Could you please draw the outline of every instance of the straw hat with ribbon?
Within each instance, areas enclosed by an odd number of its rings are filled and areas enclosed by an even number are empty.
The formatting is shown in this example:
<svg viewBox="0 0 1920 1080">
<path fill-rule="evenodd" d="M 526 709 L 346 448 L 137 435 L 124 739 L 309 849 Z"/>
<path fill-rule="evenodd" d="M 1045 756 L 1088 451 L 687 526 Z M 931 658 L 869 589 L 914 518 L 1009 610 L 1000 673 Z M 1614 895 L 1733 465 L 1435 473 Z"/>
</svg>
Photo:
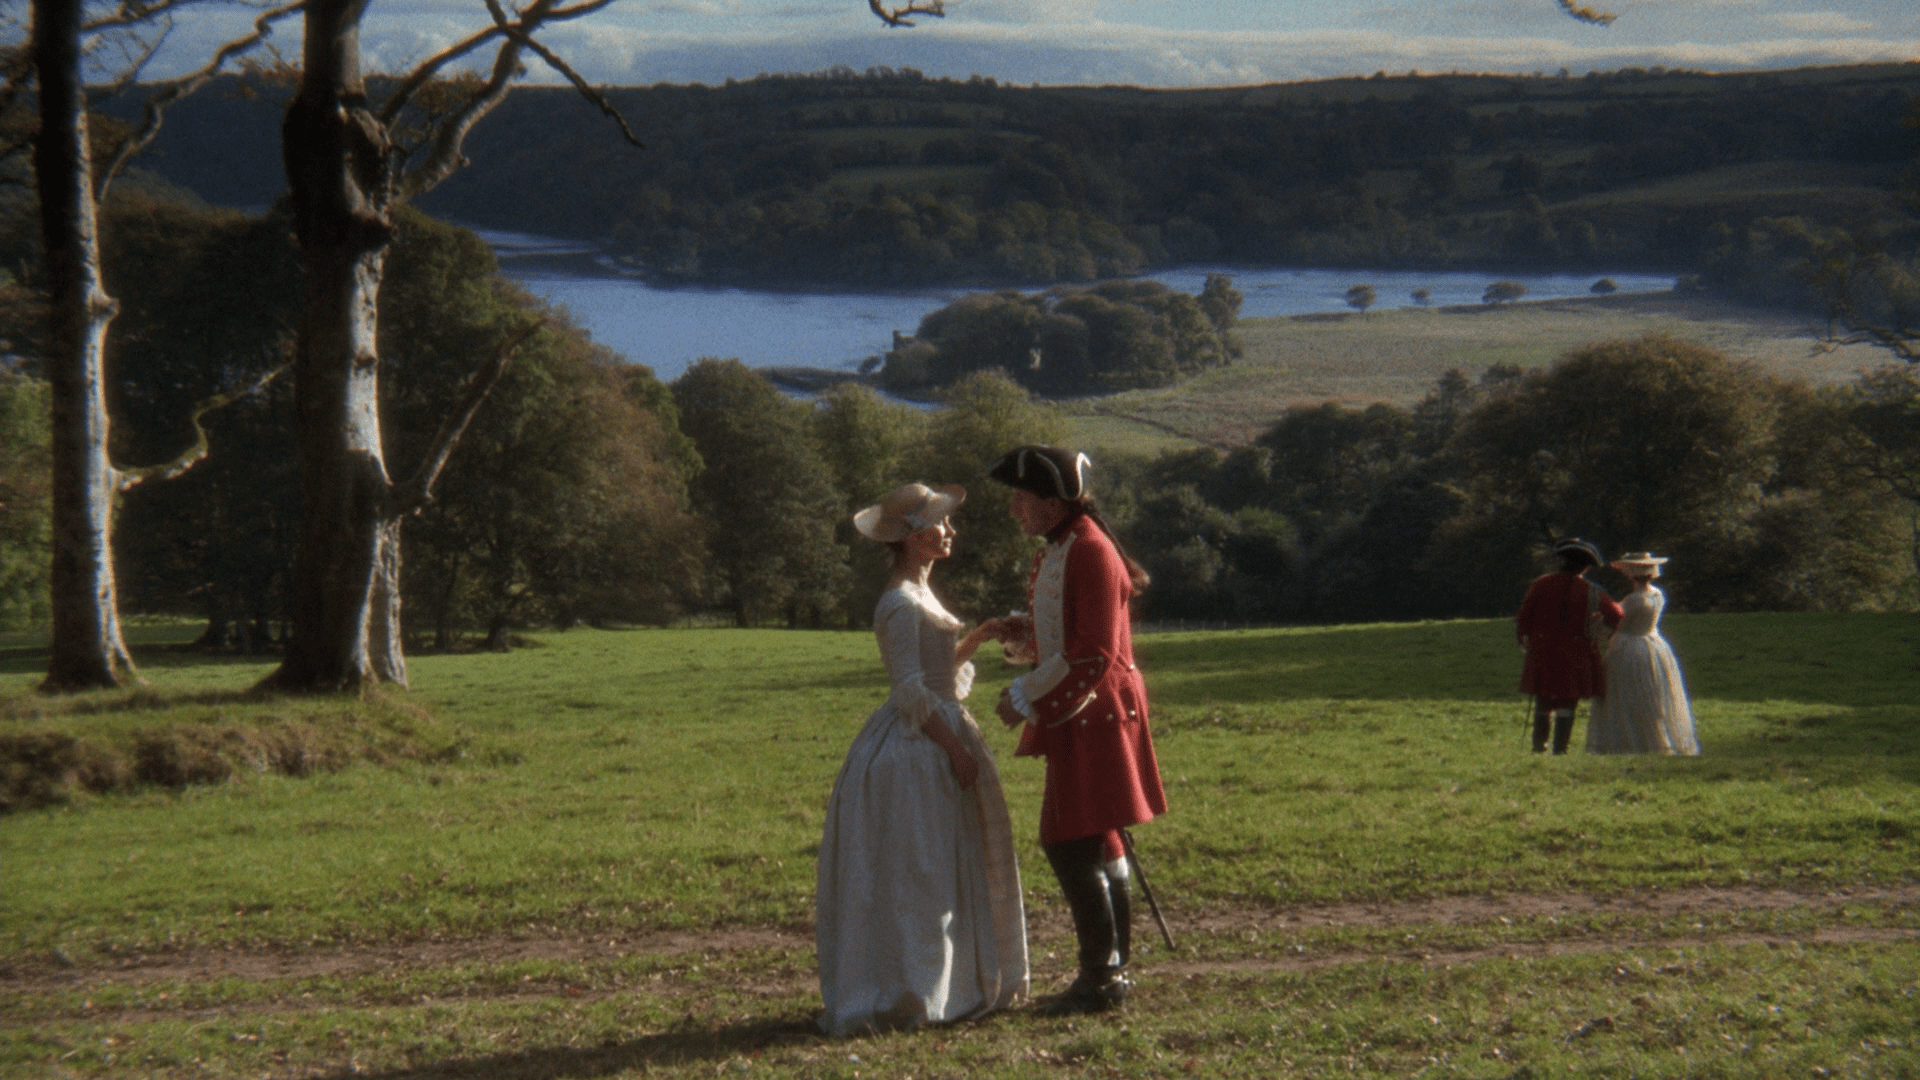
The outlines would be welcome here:
<svg viewBox="0 0 1920 1080">
<path fill-rule="evenodd" d="M 1627 553 L 1612 561 L 1611 567 L 1630 576 L 1659 577 L 1661 573 L 1660 566 L 1670 560 L 1666 557 L 1656 556 L 1647 551 Z"/>
<path fill-rule="evenodd" d="M 883 543 L 897 542 L 914 532 L 935 526 L 945 519 L 966 500 L 966 490 L 958 485 L 947 485 L 936 488 L 915 482 L 903 485 L 888 493 L 877 503 L 863 509 L 853 516 L 853 525 L 862 536 Z"/>
</svg>

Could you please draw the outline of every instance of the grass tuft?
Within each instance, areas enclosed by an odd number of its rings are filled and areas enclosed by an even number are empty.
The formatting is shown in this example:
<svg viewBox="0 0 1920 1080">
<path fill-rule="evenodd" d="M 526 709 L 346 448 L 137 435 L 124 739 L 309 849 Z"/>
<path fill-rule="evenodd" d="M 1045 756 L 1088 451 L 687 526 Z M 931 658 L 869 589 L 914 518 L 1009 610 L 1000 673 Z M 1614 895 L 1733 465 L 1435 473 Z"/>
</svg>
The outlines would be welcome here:
<svg viewBox="0 0 1920 1080">
<path fill-rule="evenodd" d="M 85 796 L 132 792 L 147 786 L 178 791 L 190 786 L 221 784 L 242 773 L 303 777 L 336 772 L 358 762 L 381 765 L 399 761 L 446 761 L 462 755 L 469 740 L 425 708 L 391 692 L 373 692 L 357 700 L 285 699 L 245 692 L 205 691 L 170 693 L 143 688 L 122 693 L 48 698 L 19 698 L 0 705 L 0 814 L 63 805 Z"/>
</svg>

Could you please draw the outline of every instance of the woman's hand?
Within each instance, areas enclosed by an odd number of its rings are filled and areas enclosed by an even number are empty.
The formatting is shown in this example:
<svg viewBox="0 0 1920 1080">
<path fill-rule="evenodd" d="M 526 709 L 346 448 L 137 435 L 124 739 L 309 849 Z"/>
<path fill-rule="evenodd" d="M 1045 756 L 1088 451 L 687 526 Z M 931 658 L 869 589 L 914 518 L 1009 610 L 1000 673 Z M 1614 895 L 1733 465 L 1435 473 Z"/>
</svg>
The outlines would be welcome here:
<svg viewBox="0 0 1920 1080">
<path fill-rule="evenodd" d="M 1000 620 L 990 619 L 982 623 L 956 643 L 956 663 L 965 663 L 970 661 L 977 651 L 978 647 L 986 641 L 999 637 L 998 624 Z"/>
</svg>

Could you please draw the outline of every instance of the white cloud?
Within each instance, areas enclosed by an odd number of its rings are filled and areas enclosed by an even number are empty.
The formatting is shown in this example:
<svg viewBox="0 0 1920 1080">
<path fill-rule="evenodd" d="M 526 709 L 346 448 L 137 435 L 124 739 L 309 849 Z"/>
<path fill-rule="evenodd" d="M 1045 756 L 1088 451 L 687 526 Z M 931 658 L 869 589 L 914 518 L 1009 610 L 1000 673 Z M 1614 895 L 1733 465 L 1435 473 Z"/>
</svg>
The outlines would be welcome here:
<svg viewBox="0 0 1920 1080">
<path fill-rule="evenodd" d="M 1873 29 L 1874 23 L 1838 12 L 1820 12 L 1790 13 L 1774 13 L 1763 16 L 1764 21 L 1794 33 L 1805 34 L 1848 34 Z"/>
<path fill-rule="evenodd" d="M 1068 0 L 1079 17 L 1065 22 L 1033 21 L 1044 6 L 1035 0 L 953 0 L 954 16 L 909 30 L 885 30 L 854 0 L 630 0 L 586 19 L 554 27 L 543 38 L 590 80 L 607 83 L 718 82 L 770 72 L 809 72 L 843 64 L 859 70 L 874 66 L 913 67 L 935 76 L 986 75 L 1017 84 L 1118 83 L 1165 86 L 1237 85 L 1390 72 L 1607 70 L 1632 65 L 1730 70 L 1902 60 L 1920 57 L 1920 19 L 1881 20 L 1900 30 L 1867 36 L 1859 20 L 1838 12 L 1698 20 L 1701 5 L 1746 0 L 1689 0 L 1689 4 L 1623 1 L 1624 17 L 1641 16 L 1633 32 L 1580 27 L 1562 18 L 1517 18 L 1546 5 L 1543 0 L 1490 0 L 1507 8 L 1507 18 L 1429 18 L 1404 7 L 1341 8 L 1364 19 L 1309 29 L 1291 18 L 1225 24 L 1232 29 L 1172 29 L 1115 20 L 1125 5 Z M 467 34 L 477 25 L 472 0 L 395 0 L 373 6 L 362 36 L 369 68 L 396 70 Z M 183 67 L 245 24 L 207 19 L 183 25 L 169 44 Z M 284 55 L 298 57 L 298 26 L 290 21 L 275 38 Z M 750 18 L 707 19 L 697 12 L 752 10 Z M 558 78 L 536 62 L 529 75 L 540 82 Z M 1271 14 L 1287 8 L 1291 0 L 1272 0 Z M 155 77 L 170 74 L 163 63 L 150 70 Z"/>
</svg>

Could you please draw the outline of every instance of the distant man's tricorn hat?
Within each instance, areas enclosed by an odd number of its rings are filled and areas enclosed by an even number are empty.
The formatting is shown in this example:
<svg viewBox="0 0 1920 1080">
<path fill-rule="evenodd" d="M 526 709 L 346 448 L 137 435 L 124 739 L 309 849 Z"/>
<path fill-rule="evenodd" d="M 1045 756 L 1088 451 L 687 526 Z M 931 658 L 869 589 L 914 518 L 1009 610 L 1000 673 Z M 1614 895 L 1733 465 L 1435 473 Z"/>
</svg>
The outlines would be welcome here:
<svg viewBox="0 0 1920 1080">
<path fill-rule="evenodd" d="M 1041 445 L 1024 445 L 1009 451 L 992 466 L 988 474 L 991 479 L 1043 497 L 1073 500 L 1087 493 L 1086 474 L 1092 463 L 1085 454 L 1058 447 Z"/>
<path fill-rule="evenodd" d="M 1597 545 L 1574 536 L 1556 541 L 1553 547 L 1554 554 L 1562 556 L 1577 553 L 1588 559 L 1595 568 L 1607 565 Z"/>
</svg>

